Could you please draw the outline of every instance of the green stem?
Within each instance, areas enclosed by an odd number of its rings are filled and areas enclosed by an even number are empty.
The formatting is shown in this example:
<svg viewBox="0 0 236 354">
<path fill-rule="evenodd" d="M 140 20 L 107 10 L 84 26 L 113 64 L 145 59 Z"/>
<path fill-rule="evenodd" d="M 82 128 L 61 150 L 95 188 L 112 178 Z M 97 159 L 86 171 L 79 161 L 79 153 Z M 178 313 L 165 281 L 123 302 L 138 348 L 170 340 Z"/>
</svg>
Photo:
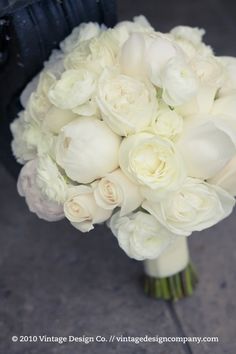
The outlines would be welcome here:
<svg viewBox="0 0 236 354">
<path fill-rule="evenodd" d="M 192 264 L 190 262 L 183 271 L 168 277 L 160 278 L 151 277 L 145 274 L 144 286 L 144 290 L 146 294 L 157 299 L 161 299 L 165 300 L 176 301 L 184 297 L 192 295 L 198 281 L 197 275 L 195 270 Z"/>
</svg>

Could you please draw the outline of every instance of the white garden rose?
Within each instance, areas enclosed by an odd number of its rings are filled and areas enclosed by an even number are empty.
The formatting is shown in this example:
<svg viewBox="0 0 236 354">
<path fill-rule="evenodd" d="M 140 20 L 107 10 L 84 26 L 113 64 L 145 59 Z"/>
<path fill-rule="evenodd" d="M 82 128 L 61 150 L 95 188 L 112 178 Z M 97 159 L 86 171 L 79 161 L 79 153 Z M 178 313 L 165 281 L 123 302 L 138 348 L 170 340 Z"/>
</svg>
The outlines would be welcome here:
<svg viewBox="0 0 236 354">
<path fill-rule="evenodd" d="M 49 91 L 48 96 L 51 102 L 56 106 L 62 109 L 76 109 L 76 107 L 87 102 L 92 96 L 96 87 L 96 78 L 93 72 L 82 68 L 77 70 L 68 70 L 63 73 L 60 79 L 53 85 Z"/>
<path fill-rule="evenodd" d="M 191 178 L 187 178 L 184 183 L 178 191 L 174 192 L 158 203 L 147 200 L 143 202 L 142 207 L 148 211 L 152 215 L 165 227 L 175 234 L 188 236 L 194 231 L 200 231 L 214 225 L 223 219 L 230 215 L 235 204 L 234 198 L 227 192 L 220 187 L 211 185 L 206 183 L 201 180 Z"/>
<path fill-rule="evenodd" d="M 83 23 L 73 29 L 70 35 L 65 38 L 60 44 L 60 47 L 64 53 L 69 53 L 81 43 L 81 42 L 86 41 L 90 39 L 99 35 L 101 30 L 99 24 L 97 23 L 89 22 L 87 23 Z"/>
<path fill-rule="evenodd" d="M 19 163 L 23 163 L 34 158 L 38 155 L 39 156 L 46 154 L 52 154 L 52 152 L 54 141 L 54 136 L 49 132 L 43 130 L 39 123 L 29 119 L 27 111 L 23 111 L 16 120 L 12 123 L 10 127 L 13 135 L 12 148 L 14 154 L 16 158 Z"/>
<path fill-rule="evenodd" d="M 175 110 L 171 110 L 167 105 L 162 105 L 158 111 L 157 115 L 155 119 L 152 124 L 152 129 L 154 133 L 163 137 L 165 137 L 171 140 L 175 140 L 176 137 L 182 132 L 183 126 L 183 119 Z"/>
<path fill-rule="evenodd" d="M 115 70 L 105 70 L 98 83 L 97 102 L 104 120 L 110 127 L 115 132 L 120 135 L 125 136 L 140 131 L 149 125 L 157 113 L 158 106 L 155 88 L 150 83 L 138 80 L 125 75 L 120 74 Z"/>
<path fill-rule="evenodd" d="M 40 75 L 38 74 L 28 83 L 22 92 L 20 96 L 20 102 L 23 108 L 26 108 L 28 102 L 31 95 L 34 91 L 36 91 L 38 84 Z"/>
<path fill-rule="evenodd" d="M 62 127 L 63 127 L 75 119 L 79 116 L 71 110 L 61 109 L 55 106 L 52 106 L 48 111 L 45 116 L 43 121 L 42 124 L 43 129 L 52 133 L 57 134 L 59 133 Z"/>
<path fill-rule="evenodd" d="M 48 61 L 44 62 L 44 68 L 42 72 L 34 77 L 26 86 L 21 94 L 20 99 L 21 104 L 25 109 L 30 97 L 33 92 L 37 92 L 38 95 L 42 95 L 42 94 L 47 96 L 48 91 L 50 87 L 55 81 L 61 75 L 64 70 L 63 59 L 63 53 L 59 50 L 53 50 L 50 56 Z M 41 88 L 46 89 L 45 82 L 48 82 L 48 90 L 42 92 Z"/>
<path fill-rule="evenodd" d="M 139 190 L 139 186 L 128 179 L 120 169 L 117 169 L 104 177 L 99 181 L 94 182 L 94 196 L 96 201 L 99 206 L 105 209 L 112 210 L 117 207 L 121 207 L 120 215 L 122 216 L 131 212 L 138 208 L 143 200 L 143 198 Z"/>
<path fill-rule="evenodd" d="M 64 62 L 65 67 L 67 70 L 72 69 L 81 69 L 81 67 L 84 67 L 91 71 L 95 72 L 98 76 L 102 72 L 104 68 L 116 65 L 117 61 L 117 57 L 119 50 L 119 44 L 113 29 L 109 29 L 109 30 L 102 32 L 99 36 L 83 42 L 67 55 Z"/>
<path fill-rule="evenodd" d="M 224 67 L 218 59 L 212 55 L 206 56 L 201 56 L 199 55 L 197 56 L 191 60 L 190 64 L 193 70 L 197 76 L 201 84 L 207 85 L 213 87 L 217 90 L 223 83 L 225 79 L 225 69 Z"/>
<path fill-rule="evenodd" d="M 118 211 L 110 219 L 109 226 L 116 237 L 120 246 L 129 257 L 137 260 L 154 259 L 158 257 L 169 245 L 175 236 L 160 224 L 152 215 L 142 212 L 132 213 L 122 217 Z"/>
<path fill-rule="evenodd" d="M 230 125 L 228 125 L 226 120 L 212 116 L 196 116 L 185 120 L 184 128 L 182 133 L 179 137 L 177 143 L 178 148 L 184 160 L 187 170 L 188 177 L 189 176 L 202 179 L 208 179 L 216 175 L 235 154 L 236 152 L 235 144 L 232 140 L 233 132 Z"/>
<path fill-rule="evenodd" d="M 26 124 L 24 120 L 24 117 L 25 113 L 23 110 L 21 113 L 20 111 L 18 118 L 13 121 L 10 126 L 10 129 L 12 133 L 13 137 L 13 139 L 11 145 L 12 150 L 15 157 L 18 163 L 24 164 L 26 162 L 33 159 L 37 156 L 37 151 L 36 147 L 29 144 L 27 142 L 25 138 L 25 130 Z"/>
<path fill-rule="evenodd" d="M 148 187 L 146 192 L 155 193 L 156 196 L 160 196 L 178 188 L 186 177 L 185 167 L 184 166 L 181 157 L 176 150 L 174 145 L 171 141 L 149 133 L 140 133 L 124 139 L 121 144 L 119 156 L 120 167 L 125 174 L 135 182 L 140 184 L 144 187 Z M 143 192 L 146 190 L 143 187 Z"/>
<path fill-rule="evenodd" d="M 235 57 L 221 56 L 223 57 L 218 57 L 218 60 L 221 62 L 225 69 L 226 73 L 226 79 L 219 92 L 219 96 L 221 97 L 222 96 L 231 95 L 236 89 L 236 59 Z"/>
<path fill-rule="evenodd" d="M 64 203 L 67 197 L 68 185 L 65 178 L 60 171 L 56 164 L 49 155 L 45 155 L 38 159 L 36 183 L 44 195 L 46 195 L 49 200 L 62 204 Z"/>
<path fill-rule="evenodd" d="M 44 70 L 48 72 L 52 75 L 57 79 L 59 78 L 64 71 L 65 70 L 64 63 L 64 54 L 61 50 L 57 49 L 54 49 L 51 54 L 48 60 L 44 62 Z"/>
<path fill-rule="evenodd" d="M 177 107 L 177 112 L 186 117 L 191 115 L 202 114 L 209 114 L 211 111 L 217 93 L 220 87 L 222 86 L 226 79 L 226 75 L 225 70 L 223 66 L 217 58 L 212 55 L 204 56 L 196 55 L 190 62 L 191 67 L 197 77 L 199 81 L 199 87 L 197 92 L 195 96 L 189 101 L 180 106 Z"/>
<path fill-rule="evenodd" d="M 174 57 L 169 60 L 162 70 L 160 74 L 160 82 L 159 87 L 163 88 L 163 92 L 162 97 L 166 104 L 173 106 L 177 106 L 182 104 L 190 100 L 197 93 L 199 86 L 198 80 L 194 72 L 188 64 L 183 60 L 178 57 Z"/>
<path fill-rule="evenodd" d="M 34 120 L 37 124 L 41 124 L 41 123 L 49 110 L 52 106 L 51 102 L 50 102 L 46 96 L 41 94 L 37 94 L 36 92 L 33 92 L 30 97 L 27 104 L 26 109 L 27 114 L 28 112 L 28 121 Z"/>
<path fill-rule="evenodd" d="M 64 218 L 63 206 L 60 204 L 49 200 L 42 192 L 38 186 L 36 182 L 37 172 L 37 165 L 38 163 L 37 158 L 26 163 L 22 168 L 18 178 L 17 185 L 18 192 L 20 196 L 25 197 L 25 199 L 30 211 L 37 214 L 38 217 L 47 221 L 56 221 L 60 220 Z"/>
<path fill-rule="evenodd" d="M 215 176 L 208 180 L 208 183 L 214 184 L 219 186 L 230 193 L 231 195 L 235 197 L 236 195 L 236 154 L 224 167 L 223 169 L 218 172 Z"/>
<path fill-rule="evenodd" d="M 49 72 L 48 71 L 44 71 L 39 75 L 39 80 L 36 91 L 32 92 L 27 102 L 26 109 L 25 119 L 29 121 L 31 123 L 32 119 L 37 124 L 41 125 L 46 115 L 52 106 L 52 104 L 48 98 L 48 93 L 51 87 L 55 84 L 56 80 L 55 76 Z"/>
<path fill-rule="evenodd" d="M 55 138 L 53 134 L 47 131 L 44 131 L 40 125 L 31 121 L 32 122 L 26 122 L 24 126 L 23 138 L 30 150 L 35 149 L 37 153 L 38 156 L 41 156 L 45 154 L 53 155 L 53 148 L 55 140 Z"/>
<path fill-rule="evenodd" d="M 205 56 L 213 54 L 213 52 L 210 46 L 205 45 L 202 40 L 202 38 L 205 34 L 205 30 L 200 28 L 195 27 L 183 26 L 175 26 L 170 32 L 170 33 L 173 37 L 175 41 L 191 59 L 193 57 L 197 54 L 203 55 Z"/>
<path fill-rule="evenodd" d="M 111 215 L 112 211 L 103 209 L 97 205 L 94 197 L 92 188 L 89 186 L 80 185 L 80 186 L 71 187 L 68 191 L 68 195 L 67 199 L 64 204 L 64 210 L 66 218 L 71 222 L 73 226 L 82 232 L 88 232 L 94 228 L 93 224 L 101 223 L 107 220 Z"/>
<path fill-rule="evenodd" d="M 57 140 L 56 147 L 56 161 L 65 171 L 68 176 L 73 180 L 79 183 L 89 183 L 104 176 L 118 167 L 118 154 L 120 143 L 120 137 L 113 132 L 109 128 L 104 122 L 94 118 L 79 118 L 70 123 L 62 128 Z"/>
</svg>

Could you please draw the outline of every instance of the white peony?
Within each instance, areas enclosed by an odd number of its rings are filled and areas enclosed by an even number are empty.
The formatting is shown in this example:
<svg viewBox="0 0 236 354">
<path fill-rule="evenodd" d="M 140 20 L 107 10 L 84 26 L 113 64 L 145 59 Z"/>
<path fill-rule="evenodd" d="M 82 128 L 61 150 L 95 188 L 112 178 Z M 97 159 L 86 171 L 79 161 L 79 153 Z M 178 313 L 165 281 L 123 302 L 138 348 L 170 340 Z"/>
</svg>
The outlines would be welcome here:
<svg viewBox="0 0 236 354">
<path fill-rule="evenodd" d="M 37 184 L 44 195 L 46 195 L 49 200 L 59 203 L 64 203 L 67 197 L 68 185 L 65 178 L 60 171 L 56 164 L 49 155 L 45 155 L 38 159 L 37 170 L 37 175 L 36 180 Z"/>
<path fill-rule="evenodd" d="M 42 128 L 44 131 L 48 131 L 54 134 L 58 134 L 60 131 L 62 127 L 63 127 L 75 119 L 79 117 L 77 114 L 70 110 L 61 109 L 55 106 L 52 106 L 48 111 L 46 114 L 42 123 Z"/>
<path fill-rule="evenodd" d="M 188 236 L 194 231 L 200 231 L 214 225 L 223 219 L 230 215 L 235 204 L 234 198 L 224 190 L 219 187 L 208 184 L 199 179 L 187 178 L 182 186 L 178 191 L 174 192 L 158 203 L 147 200 L 143 202 L 142 207 L 152 215 L 165 227 L 175 234 Z"/>
<path fill-rule="evenodd" d="M 168 35 L 153 32 L 148 34 L 133 33 L 130 37 L 124 44 L 121 49 L 120 62 L 122 72 L 128 75 L 139 78 L 147 78 L 156 86 L 163 89 L 163 98 L 166 103 L 173 106 L 179 105 L 191 99 L 196 94 L 198 87 L 198 81 L 196 76 L 191 68 L 187 63 L 183 51 L 172 41 Z"/>
<path fill-rule="evenodd" d="M 218 172 L 215 176 L 208 180 L 208 183 L 214 184 L 219 186 L 229 192 L 232 196 L 236 196 L 236 154 L 224 167 L 223 169 Z"/>
<path fill-rule="evenodd" d="M 138 33 L 150 33 L 154 32 L 154 29 L 148 21 L 145 16 L 141 15 L 139 16 L 134 17 L 133 21 L 122 21 L 117 24 L 114 28 L 114 34 L 116 38 L 117 38 L 120 45 L 121 46 L 128 40 L 131 35 Z"/>
<path fill-rule="evenodd" d="M 158 257 L 167 247 L 171 242 L 175 236 L 160 224 L 152 215 L 142 212 L 132 213 L 122 217 L 118 211 L 117 213 L 110 218 L 109 226 L 116 237 L 120 246 L 128 256 L 137 260 L 154 259 Z"/>
<path fill-rule="evenodd" d="M 71 187 L 68 191 L 68 195 L 67 199 L 64 204 L 64 210 L 66 218 L 71 222 L 73 226 L 82 232 L 87 232 L 93 229 L 93 224 L 101 223 L 107 220 L 111 216 L 112 210 L 106 210 L 98 206 L 95 201 L 92 188 L 88 186 L 81 185 L 79 186 Z"/>
<path fill-rule="evenodd" d="M 222 119 L 218 119 L 213 116 L 196 116 L 191 119 L 185 120 L 184 129 L 177 142 L 177 146 L 184 160 L 187 170 L 188 176 L 204 179 L 208 179 L 212 177 L 221 170 L 228 161 L 235 155 L 236 151 L 235 143 L 232 140 L 232 131 L 226 121 Z"/>
<path fill-rule="evenodd" d="M 64 218 L 63 206 L 58 203 L 49 200 L 42 192 L 37 185 L 36 181 L 37 173 L 37 162 L 38 164 L 37 158 L 26 163 L 21 170 L 18 178 L 17 185 L 18 192 L 20 196 L 25 197 L 26 202 L 31 212 L 36 213 L 38 217 L 47 221 L 57 221 Z"/>
<path fill-rule="evenodd" d="M 150 83 L 141 81 L 118 73 L 114 70 L 106 70 L 100 78 L 98 85 L 97 102 L 104 120 L 116 134 L 125 136 L 140 131 L 149 125 L 157 113 L 157 109 L 158 105 L 156 96 L 156 92 L 154 88 Z"/>
<path fill-rule="evenodd" d="M 148 77 L 154 85 L 161 87 L 161 80 L 160 75 L 162 70 L 170 59 L 177 56 L 183 58 L 183 53 L 179 47 L 174 42 L 170 40 L 169 36 L 161 33 L 153 32 L 144 34 L 142 33 L 132 33 L 121 49 L 120 58 L 119 57 L 122 72 L 128 75 L 139 77 Z"/>
<path fill-rule="evenodd" d="M 217 98 L 214 102 L 214 103 L 211 110 L 211 114 L 214 115 L 223 116 L 227 116 L 233 118 L 235 121 L 236 115 L 236 92 L 234 92 L 229 95 Z"/>
<path fill-rule="evenodd" d="M 56 147 L 56 161 L 65 171 L 68 176 L 73 180 L 79 183 L 89 183 L 104 176 L 118 167 L 118 152 L 120 144 L 120 137 L 113 132 L 109 128 L 104 122 L 94 118 L 79 118 L 62 128 L 57 140 Z"/>
<path fill-rule="evenodd" d="M 148 187 L 146 193 L 155 193 L 156 196 L 160 196 L 178 188 L 181 184 L 186 176 L 185 169 L 181 157 L 176 150 L 174 145 L 171 141 L 149 133 L 140 133 L 124 139 L 121 144 L 119 156 L 120 167 L 125 174 L 135 182 L 140 184 L 144 187 Z"/>
<path fill-rule="evenodd" d="M 77 70 L 68 70 L 63 73 L 60 79 L 53 85 L 49 91 L 48 96 L 51 102 L 58 107 L 62 109 L 76 109 L 76 107 L 87 102 L 92 96 L 94 92 L 96 86 L 96 82 L 95 75 L 90 71 L 81 68 Z"/>
<path fill-rule="evenodd" d="M 136 209 L 140 206 L 143 199 L 139 190 L 139 186 L 131 182 L 124 174 L 119 168 L 104 177 L 99 181 L 94 182 L 94 196 L 96 201 L 99 206 L 105 209 L 112 210 L 117 207 L 121 207 L 120 215 L 122 216 L 131 212 Z"/>
</svg>

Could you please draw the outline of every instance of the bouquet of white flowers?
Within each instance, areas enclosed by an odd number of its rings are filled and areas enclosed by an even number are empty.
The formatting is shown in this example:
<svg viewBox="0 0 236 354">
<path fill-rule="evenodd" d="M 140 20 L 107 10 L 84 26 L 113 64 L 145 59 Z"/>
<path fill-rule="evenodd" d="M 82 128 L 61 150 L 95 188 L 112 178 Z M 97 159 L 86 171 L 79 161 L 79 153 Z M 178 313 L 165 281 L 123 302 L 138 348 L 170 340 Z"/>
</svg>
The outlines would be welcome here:
<svg viewBox="0 0 236 354">
<path fill-rule="evenodd" d="M 178 299 L 191 294 L 198 279 L 189 259 L 187 237 L 194 231 L 200 231 L 217 223 L 229 215 L 235 205 L 236 179 L 236 59 L 229 57 L 216 57 L 211 48 L 202 41 L 204 29 L 179 26 L 166 33 L 156 32 L 142 15 L 130 22 L 121 22 L 111 30 L 94 23 L 81 24 L 60 45 L 60 50 L 54 51 L 42 71 L 26 88 L 20 97 L 24 109 L 11 126 L 13 137 L 12 148 L 17 161 L 24 165 L 18 179 L 18 192 L 25 198 L 30 210 L 45 220 L 56 221 L 65 217 L 79 231 L 88 232 L 98 223 L 107 222 L 120 246 L 129 257 L 144 261 L 145 271 L 145 291 L 154 297 L 168 299 Z"/>
</svg>

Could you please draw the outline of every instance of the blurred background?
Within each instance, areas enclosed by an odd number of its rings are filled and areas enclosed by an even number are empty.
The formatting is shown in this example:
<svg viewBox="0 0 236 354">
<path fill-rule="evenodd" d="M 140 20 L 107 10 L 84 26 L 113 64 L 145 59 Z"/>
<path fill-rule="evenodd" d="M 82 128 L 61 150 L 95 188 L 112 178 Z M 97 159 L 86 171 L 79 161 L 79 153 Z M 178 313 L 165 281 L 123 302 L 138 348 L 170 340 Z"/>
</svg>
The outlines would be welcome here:
<svg viewBox="0 0 236 354">
<path fill-rule="evenodd" d="M 200 274 L 200 284 L 192 297 L 175 304 L 166 303 L 147 298 L 143 293 L 139 280 L 142 273 L 142 263 L 131 260 L 122 252 L 112 234 L 103 226 L 99 226 L 88 235 L 82 235 L 65 221 L 50 223 L 40 220 L 34 215 L 30 213 L 23 199 L 18 196 L 16 190 L 16 182 L 4 166 L 0 163 L 0 193 L 1 197 L 0 218 L 0 354 L 47 354 L 51 353 L 90 354 L 104 353 L 141 354 L 149 353 L 170 354 L 236 354 L 236 296 L 236 239 L 236 212 L 212 229 L 191 235 L 190 242 L 192 258 Z M 139 0 L 133 1 L 117 0 L 118 20 L 131 20 L 134 15 L 144 14 L 158 31 L 168 31 L 176 25 L 198 26 L 206 29 L 205 41 L 213 47 L 217 55 L 236 55 L 236 23 L 235 19 L 236 2 L 228 0 L 165 0 Z M 120 334 L 134 336 L 154 335 L 165 336 L 219 336 L 219 343 L 183 344 L 172 344 L 142 343 L 138 345 L 130 343 L 98 343 L 86 344 L 12 343 L 11 339 L 12 335 L 45 335 L 49 336 L 114 335 Z"/>
</svg>

